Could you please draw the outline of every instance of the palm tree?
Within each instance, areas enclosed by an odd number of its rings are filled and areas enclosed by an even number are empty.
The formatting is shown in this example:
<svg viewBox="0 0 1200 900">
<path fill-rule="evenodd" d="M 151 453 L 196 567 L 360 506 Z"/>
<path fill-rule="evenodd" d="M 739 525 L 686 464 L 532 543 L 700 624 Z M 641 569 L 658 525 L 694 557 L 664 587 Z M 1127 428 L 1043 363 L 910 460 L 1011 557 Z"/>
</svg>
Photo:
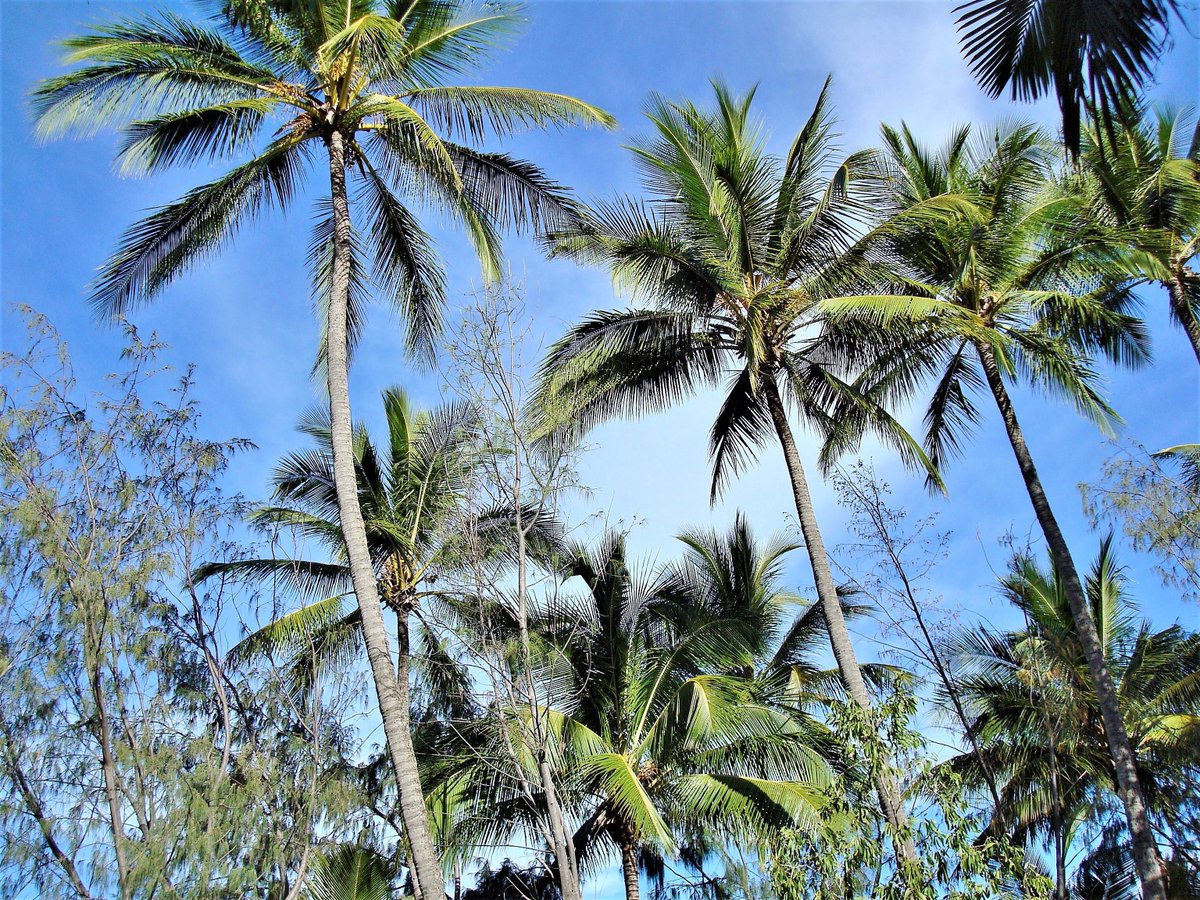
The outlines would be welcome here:
<svg viewBox="0 0 1200 900">
<path fill-rule="evenodd" d="M 615 415 L 639 415 L 672 405 L 700 388 L 716 386 L 729 371 L 728 393 L 711 432 L 714 499 L 761 445 L 777 439 L 783 451 L 801 529 L 844 689 L 868 717 L 872 703 L 848 633 L 789 416 L 790 407 L 810 426 L 827 435 L 839 423 L 827 411 L 835 399 L 852 393 L 857 417 L 894 443 L 909 460 L 925 460 L 922 451 L 869 399 L 871 387 L 846 382 L 859 351 L 850 336 L 823 329 L 818 303 L 829 294 L 863 287 L 868 262 L 850 249 L 859 227 L 870 215 L 877 186 L 871 153 L 854 153 L 835 166 L 826 85 L 783 161 L 765 154 L 758 126 L 748 116 L 754 91 L 739 99 L 717 83 L 715 112 L 653 98 L 648 113 L 658 135 L 633 147 L 653 203 L 620 200 L 584 215 L 581 227 L 550 236 L 554 253 L 610 267 L 617 283 L 654 302 L 650 308 L 598 313 L 576 326 L 551 351 L 542 369 L 539 392 L 549 427 L 582 430 Z M 902 859 L 914 859 L 899 787 L 886 777 L 877 785 L 880 801 Z"/>
<path fill-rule="evenodd" d="M 430 838 L 400 687 L 395 677 L 356 486 L 348 379 L 348 355 L 363 319 L 359 304 L 367 273 L 404 315 L 408 350 L 428 358 L 441 321 L 442 275 L 428 238 L 400 196 L 408 194 L 446 210 L 465 227 L 489 276 L 498 271 L 498 226 L 560 222 L 568 209 L 564 194 L 533 166 L 498 153 L 483 153 L 439 135 L 438 130 L 476 140 L 485 134 L 580 122 L 612 124 L 608 114 L 567 96 L 523 89 L 448 85 L 445 79 L 472 70 L 515 19 L 500 3 L 473 12 L 458 0 L 227 0 L 214 29 L 198 26 L 167 12 L 126 19 L 65 42 L 76 69 L 41 84 L 33 97 L 43 137 L 119 124 L 124 137 L 117 159 L 126 172 L 149 173 L 177 164 L 249 158 L 216 180 L 194 189 L 130 228 L 97 280 L 92 300 L 104 315 L 122 315 L 134 303 L 154 296 L 199 259 L 230 241 L 238 227 L 268 209 L 287 206 L 296 196 L 309 162 L 326 160 L 330 191 L 314 239 L 313 265 L 325 311 L 324 357 L 337 506 L 364 637 L 412 848 L 416 896 L 433 898 L 442 892 L 440 871 Z M 354 232 L 348 176 L 359 183 L 354 205 L 369 227 L 363 235 Z"/>
<path fill-rule="evenodd" d="M 1127 271 L 1137 279 L 1159 283 L 1167 290 L 1172 320 L 1182 326 L 1200 363 L 1200 275 L 1188 262 L 1200 252 L 1200 127 L 1188 128 L 1187 116 L 1182 110 L 1159 108 L 1152 116 L 1136 106 L 1123 111 L 1115 127 L 1106 128 L 1095 122 L 1084 132 L 1081 175 L 1071 180 L 1087 220 L 1115 229 L 1133 243 L 1117 255 Z"/>
<path fill-rule="evenodd" d="M 434 603 L 452 607 L 461 600 L 437 584 L 440 578 L 466 564 L 467 554 L 480 547 L 499 566 L 516 529 L 513 512 L 496 507 L 468 517 L 464 510 L 467 494 L 482 465 L 477 417 L 468 406 L 453 403 L 427 413 L 413 410 L 401 389 L 391 388 L 382 394 L 388 440 L 380 449 L 361 426 L 354 431 L 355 473 L 374 575 L 382 603 L 396 615 L 398 651 L 394 671 L 405 733 L 414 733 L 432 718 L 464 723 L 476 715 L 468 678 L 420 613 Z M 348 608 L 344 598 L 351 581 L 334 480 L 328 415 L 317 411 L 304 419 L 299 429 L 316 440 L 317 448 L 287 455 L 277 468 L 274 479 L 276 505 L 262 507 L 252 515 L 257 523 L 290 531 L 325 548 L 331 561 L 274 557 L 208 564 L 195 571 L 196 580 L 218 577 L 279 581 L 310 602 L 252 633 L 234 648 L 234 658 L 265 656 L 286 660 L 291 691 L 299 695 L 311 689 L 314 677 L 327 667 L 345 667 L 357 656 L 363 620 L 360 608 Z M 554 521 L 543 515 L 529 540 L 534 548 L 557 541 Z M 423 702 L 414 705 L 409 686 L 412 680 L 425 687 Z M 414 615 L 419 644 L 414 651 L 410 637 Z M 409 707 L 417 707 L 421 721 L 412 721 Z"/>
<path fill-rule="evenodd" d="M 1048 833 L 1055 845 L 1058 897 L 1067 898 L 1066 853 L 1072 834 L 1099 811 L 1117 787 L 1113 762 L 1106 746 L 1102 715 L 1060 573 L 1042 569 L 1030 557 L 1017 557 L 1002 582 L 1005 595 L 1023 614 L 1027 625 L 1021 630 L 1000 632 L 984 627 L 965 632 L 951 642 L 962 689 L 974 716 L 974 725 L 984 741 L 983 754 L 1004 779 L 1002 821 L 1013 826 L 1019 838 Z M 1135 751 L 1139 776 L 1151 808 L 1164 813 L 1172 804 L 1175 784 L 1195 779 L 1197 764 L 1194 749 L 1200 729 L 1200 636 L 1175 626 L 1154 633 L 1147 622 L 1138 622 L 1109 538 L 1104 540 L 1087 579 L 1088 601 Z M 965 754 L 949 762 L 973 785 L 981 785 L 982 770 L 976 754 Z"/>
<path fill-rule="evenodd" d="M 622 536 L 609 534 L 595 550 L 577 549 L 567 570 L 588 587 L 583 597 L 564 597 L 551 605 L 538 628 L 572 674 L 569 689 L 558 693 L 565 764 L 590 812 L 574 837 L 581 869 L 614 848 L 620 853 L 627 900 L 639 897 L 639 861 L 652 863 L 677 848 L 681 836 L 715 832 L 747 847 L 773 826 L 811 821 L 829 778 L 829 767 L 819 752 L 823 730 L 813 719 L 760 700 L 755 673 L 770 657 L 767 650 L 782 621 L 782 605 L 792 597 L 779 588 L 783 556 L 794 547 L 777 542 L 760 547 L 741 518 L 728 536 L 685 534 L 688 556 L 650 583 L 629 569 Z"/>
<path fill-rule="evenodd" d="M 1085 106 L 1096 106 L 1107 120 L 1151 78 L 1154 64 L 1165 48 L 1169 21 L 1180 10 L 1177 0 L 1028 0 L 1012 3 L 997 3 L 992 0 L 965 0 L 956 7 L 963 52 L 977 81 L 991 97 L 998 97 L 1009 87 L 1013 98 L 1031 102 L 1053 90 L 1061 112 L 1064 142 L 1073 156 L 1079 154 L 1081 123 Z"/>
<path fill-rule="evenodd" d="M 303 896 L 307 900 L 388 900 L 394 895 L 393 886 L 395 875 L 387 860 L 368 848 L 344 845 L 335 848 L 330 852 L 316 858 L 312 872 L 307 879 Z"/>
<path fill-rule="evenodd" d="M 905 265 L 916 295 L 908 299 L 868 298 L 842 304 L 840 310 L 875 323 L 915 330 L 920 351 L 880 363 L 895 366 L 892 377 L 911 385 L 922 371 L 938 377 L 925 417 L 925 448 L 938 468 L 960 450 L 964 432 L 977 423 L 980 414 L 969 397 L 974 389 L 986 389 L 997 405 L 1037 518 L 1065 590 L 1097 692 L 1121 798 L 1126 807 L 1140 875 L 1147 898 L 1164 898 L 1161 870 L 1130 743 L 1100 639 L 1065 538 L 1050 505 L 1013 406 L 1005 380 L 1023 376 L 1041 389 L 1068 398 L 1080 412 L 1102 425 L 1117 417 L 1100 396 L 1088 351 L 1101 351 L 1120 363 L 1137 364 L 1146 358 L 1144 326 L 1120 310 L 1128 296 L 1088 270 L 1073 267 L 1095 235 L 1076 236 L 1064 227 L 1071 202 L 1048 185 L 1052 159 L 1046 139 L 1032 127 L 1020 126 L 986 135 L 973 147 L 968 127 L 958 130 L 939 154 L 922 148 L 907 129 L 883 129 L 890 161 L 895 170 L 893 203 L 898 211 L 920 207 L 925 213 L 910 225 L 901 222 L 882 238 L 883 251 Z"/>
</svg>

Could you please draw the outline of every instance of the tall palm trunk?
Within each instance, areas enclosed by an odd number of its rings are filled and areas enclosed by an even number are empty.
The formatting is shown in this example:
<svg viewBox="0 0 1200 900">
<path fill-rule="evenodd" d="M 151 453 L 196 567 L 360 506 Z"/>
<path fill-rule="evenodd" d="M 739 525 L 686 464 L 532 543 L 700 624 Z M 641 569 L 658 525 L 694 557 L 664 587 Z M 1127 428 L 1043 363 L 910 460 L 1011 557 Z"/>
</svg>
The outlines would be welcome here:
<svg viewBox="0 0 1200 900">
<path fill-rule="evenodd" d="M 773 379 L 764 379 L 763 387 L 775 428 L 782 447 L 792 486 L 795 506 L 818 594 L 831 640 L 832 649 L 844 687 L 854 703 L 871 719 L 872 710 L 870 698 L 850 638 L 813 506 L 804 471 L 778 387 Z M 916 863 L 917 857 L 899 787 L 890 774 L 881 771 L 876 778 L 876 789 L 880 804 L 889 825 L 898 860 L 903 863 Z"/>
<path fill-rule="evenodd" d="M 362 632 L 379 703 L 379 709 L 395 773 L 402 818 L 410 847 L 410 869 L 417 900 L 442 900 L 445 882 L 433 844 L 408 723 L 407 689 L 400 686 L 392 668 L 391 655 L 359 501 L 354 466 L 353 442 L 348 384 L 347 314 L 349 301 L 351 224 L 346 187 L 344 136 L 335 127 L 328 137 L 331 192 L 334 216 L 334 235 L 332 277 L 327 324 L 327 371 L 334 478 L 341 526 L 353 585 L 362 622 Z"/>
<path fill-rule="evenodd" d="M 1131 836 L 1133 855 L 1145 900 L 1167 900 L 1164 876 L 1136 769 L 1134 753 L 1120 711 L 1116 690 L 1104 656 L 1104 650 L 1081 583 L 1067 544 L 1050 506 L 1004 384 L 992 347 L 979 342 L 976 347 L 989 386 L 1002 416 L 1009 439 L 1056 570 L 1063 583 L 1080 643 L 1084 652 L 1100 706 L 1105 734 L 1114 766 L 1118 792 L 1125 809 Z"/>
<path fill-rule="evenodd" d="M 1170 296 L 1170 305 L 1172 312 L 1184 329 L 1199 364 L 1200 362 L 1200 321 L 1191 305 L 1188 293 L 1184 266 L 1178 265 L 1171 281 L 1165 284 Z"/>
<path fill-rule="evenodd" d="M 637 841 L 630 839 L 621 841 L 620 848 L 626 900 L 639 900 L 640 889 L 639 884 L 638 857 Z"/>
</svg>

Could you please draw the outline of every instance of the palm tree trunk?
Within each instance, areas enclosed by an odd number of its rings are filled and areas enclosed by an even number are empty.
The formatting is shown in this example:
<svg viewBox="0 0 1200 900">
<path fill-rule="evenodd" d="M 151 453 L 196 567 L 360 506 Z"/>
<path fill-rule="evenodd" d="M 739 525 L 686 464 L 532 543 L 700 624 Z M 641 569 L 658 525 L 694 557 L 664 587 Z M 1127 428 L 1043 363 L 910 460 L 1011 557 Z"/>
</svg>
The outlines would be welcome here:
<svg viewBox="0 0 1200 900">
<path fill-rule="evenodd" d="M 773 379 L 764 379 L 763 387 L 775 428 L 782 447 L 792 486 L 795 506 L 818 594 L 831 640 L 832 649 L 844 687 L 852 700 L 870 719 L 872 715 L 871 701 L 850 638 L 803 469 L 781 396 Z M 889 773 L 881 772 L 876 778 L 876 790 L 882 810 L 888 822 L 898 861 L 902 864 L 916 864 L 916 851 L 899 787 Z"/>
<path fill-rule="evenodd" d="M 620 845 L 622 869 L 624 881 L 626 900 L 639 900 L 639 889 L 638 854 L 636 841 L 630 840 L 623 840 Z"/>
<path fill-rule="evenodd" d="M 1174 316 L 1184 328 L 1198 362 L 1200 364 L 1200 322 L 1189 300 L 1184 267 L 1178 266 L 1174 278 L 1166 284 L 1170 298 L 1170 307 Z"/>
<path fill-rule="evenodd" d="M 332 280 L 327 319 L 327 371 L 334 478 L 342 531 L 362 624 L 362 632 L 378 699 L 379 709 L 396 777 L 402 816 L 410 848 L 410 868 L 417 900 L 441 900 L 445 893 L 444 879 L 433 844 L 408 723 L 407 690 L 402 690 L 392 670 L 391 655 L 357 493 L 348 384 L 347 320 L 350 285 L 351 226 L 345 176 L 345 147 L 343 135 L 335 128 L 328 137 L 331 193 L 334 216 L 334 234 Z"/>
<path fill-rule="evenodd" d="M 1132 841 L 1132 850 L 1145 900 L 1167 900 L 1164 876 L 1137 773 L 1134 752 L 1120 712 L 1116 690 L 1104 656 L 1104 650 L 1081 583 L 1067 544 L 1050 506 L 1003 381 L 993 350 L 990 345 L 980 343 L 976 346 L 987 381 L 1001 413 L 1011 445 L 1055 567 L 1063 582 L 1081 646 L 1088 664 L 1100 706 L 1104 728 L 1115 771 L 1118 793 L 1124 805 Z"/>
</svg>

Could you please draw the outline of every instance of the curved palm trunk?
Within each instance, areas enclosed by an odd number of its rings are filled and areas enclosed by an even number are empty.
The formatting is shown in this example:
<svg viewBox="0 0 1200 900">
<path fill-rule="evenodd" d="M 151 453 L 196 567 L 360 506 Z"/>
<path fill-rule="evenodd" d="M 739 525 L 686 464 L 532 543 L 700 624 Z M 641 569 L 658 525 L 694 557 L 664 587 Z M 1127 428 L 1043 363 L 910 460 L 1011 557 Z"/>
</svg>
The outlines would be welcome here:
<svg viewBox="0 0 1200 900">
<path fill-rule="evenodd" d="M 790 477 L 797 514 L 810 562 L 818 596 L 827 624 L 833 652 L 843 684 L 852 701 L 870 717 L 872 710 L 870 697 L 852 645 L 813 506 L 804 471 L 781 397 L 774 379 L 764 379 L 763 387 L 775 428 L 781 444 Z M 917 857 L 907 817 L 898 785 L 888 773 L 880 773 L 876 779 L 876 790 L 880 804 L 888 823 L 900 863 L 916 863 Z"/>
<path fill-rule="evenodd" d="M 639 900 L 640 889 L 639 884 L 638 859 L 637 845 L 635 841 L 626 840 L 621 842 L 620 848 L 626 900 Z"/>
<path fill-rule="evenodd" d="M 1166 284 L 1170 298 L 1170 307 L 1174 316 L 1184 329 L 1199 364 L 1200 362 L 1200 322 L 1189 300 L 1183 268 L 1180 267 L 1171 281 Z"/>
<path fill-rule="evenodd" d="M 1163 872 L 1136 769 L 1135 758 L 1119 707 L 1115 686 L 1104 657 L 1104 650 L 1081 583 L 1067 544 L 1050 506 L 1001 376 L 992 347 L 978 343 L 976 347 L 988 383 L 1000 411 L 1025 484 L 1056 569 L 1063 582 L 1079 639 L 1092 677 L 1101 711 L 1105 734 L 1114 766 L 1118 792 L 1125 809 L 1131 836 L 1133 855 L 1145 900 L 1166 900 L 1167 896 Z"/>
<path fill-rule="evenodd" d="M 441 867 L 434 849 L 409 728 L 406 684 L 402 689 L 393 671 L 390 650 L 358 497 L 348 387 L 347 316 L 349 298 L 351 225 L 345 178 L 345 147 L 343 134 L 334 129 L 328 139 L 331 193 L 334 213 L 334 237 L 332 279 L 327 322 L 327 380 L 330 408 L 331 440 L 335 486 L 352 581 L 362 621 L 362 632 L 378 699 L 380 713 L 396 777 L 402 817 L 410 846 L 410 868 L 417 900 L 441 900 L 445 892 Z"/>
</svg>

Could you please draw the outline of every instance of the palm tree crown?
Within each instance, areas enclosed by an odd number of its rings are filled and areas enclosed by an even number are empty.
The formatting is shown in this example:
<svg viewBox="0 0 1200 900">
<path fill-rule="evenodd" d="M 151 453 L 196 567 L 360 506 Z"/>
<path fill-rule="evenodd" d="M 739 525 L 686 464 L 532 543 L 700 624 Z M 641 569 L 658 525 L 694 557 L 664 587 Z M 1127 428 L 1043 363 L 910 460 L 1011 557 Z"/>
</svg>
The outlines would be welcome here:
<svg viewBox="0 0 1200 900">
<path fill-rule="evenodd" d="M 509 523 L 503 511 L 491 510 L 481 516 L 467 517 L 466 498 L 481 463 L 478 421 L 470 407 L 454 403 L 429 412 L 414 411 L 402 390 L 391 387 L 382 394 L 387 434 L 381 448 L 361 426 L 355 431 L 355 467 L 368 541 L 382 602 L 396 614 L 402 628 L 401 654 L 406 654 L 409 617 L 441 592 L 434 587 L 439 577 L 463 564 L 468 552 L 465 534 L 490 540 Z M 333 478 L 328 416 L 316 411 L 303 418 L 299 429 L 316 441 L 316 448 L 287 455 L 276 468 L 274 479 L 276 504 L 257 509 L 251 518 L 262 525 L 285 529 L 326 549 L 329 561 L 276 557 L 204 565 L 196 571 L 199 580 L 217 576 L 279 580 L 309 603 L 257 631 L 237 646 L 239 656 L 269 652 L 294 657 L 293 686 L 304 689 L 313 675 L 313 654 L 319 667 L 345 661 L 359 642 L 360 613 L 345 608 L 344 595 L 352 589 Z"/>
<path fill-rule="evenodd" d="M 881 183 L 870 152 L 857 152 L 837 161 L 826 84 L 809 118 L 782 161 L 765 153 L 760 126 L 749 116 L 754 91 L 739 98 L 715 83 L 716 109 L 707 113 L 691 104 L 652 99 L 647 114 L 658 134 L 633 146 L 651 200 L 617 200 L 588 211 L 576 228 L 548 236 L 552 253 L 610 267 L 617 285 L 654 304 L 651 308 L 599 313 L 573 329 L 545 360 L 542 393 L 554 414 L 571 417 L 571 426 L 583 430 L 612 415 L 639 415 L 673 404 L 700 387 L 715 386 L 729 373 L 726 399 L 711 432 L 713 497 L 774 433 L 767 398 L 776 387 L 792 400 L 807 424 L 826 434 L 836 426 L 827 412 L 834 400 L 855 387 L 845 380 L 858 360 L 851 334 L 823 331 L 819 302 L 829 295 L 851 293 L 868 283 L 871 266 L 851 249 L 862 226 L 871 216 Z M 911 459 L 923 458 L 881 408 L 872 404 L 866 420 Z"/>
<path fill-rule="evenodd" d="M 359 184 L 354 200 L 363 228 L 355 243 L 354 277 L 361 282 L 369 276 L 403 313 L 410 349 L 429 354 L 440 323 L 443 273 L 427 237 L 406 202 L 434 203 L 463 225 L 489 275 L 496 273 L 499 257 L 498 226 L 555 223 L 568 211 L 567 196 L 535 167 L 502 154 L 478 151 L 451 138 L 479 140 L 489 132 L 502 136 L 521 128 L 574 123 L 612 123 L 607 114 L 571 97 L 527 89 L 448 85 L 446 78 L 472 71 L 517 22 L 513 14 L 497 3 L 475 12 L 461 2 L 346 0 L 229 0 L 212 28 L 198 26 L 166 11 L 123 21 L 64 42 L 77 69 L 41 84 L 34 99 L 40 133 L 48 138 L 71 131 L 89 134 L 116 121 L 122 125 L 118 162 L 123 173 L 148 174 L 176 165 L 245 160 L 213 182 L 194 189 L 131 228 L 96 282 L 92 301 L 106 314 L 121 315 L 135 302 L 152 297 L 203 256 L 225 244 L 240 226 L 269 208 L 283 208 L 297 197 L 309 162 L 336 130 L 345 138 L 345 163 Z M 319 281 L 329 281 L 333 211 L 326 205 L 315 230 L 313 264 Z"/>
<path fill-rule="evenodd" d="M 1052 568 L 1044 570 L 1028 557 L 1018 557 L 1002 582 L 1005 595 L 1025 616 L 1026 628 L 1002 633 L 985 627 L 960 634 L 952 644 L 965 696 L 971 706 L 988 762 L 1005 780 L 1003 821 L 1021 836 L 1049 834 L 1063 855 L 1080 824 L 1100 812 L 1111 816 L 1116 783 L 1096 695 L 1061 578 Z M 1088 601 L 1120 699 L 1147 801 L 1169 833 L 1175 786 L 1195 778 L 1195 742 L 1200 735 L 1200 636 L 1175 626 L 1154 633 L 1146 622 L 1139 623 L 1109 540 L 1105 540 L 1087 578 Z M 975 787 L 981 784 L 980 762 L 972 753 L 951 762 Z M 1060 892 L 1067 890 L 1060 872 Z"/>
<path fill-rule="evenodd" d="M 1181 6 L 1176 0 L 1029 0 L 1025 2 L 997 4 L 991 0 L 966 0 L 956 7 L 963 51 L 978 82 L 994 98 L 1009 88 L 1013 98 L 1031 102 L 1053 91 L 1061 112 L 1064 143 L 1073 156 L 1080 152 L 1081 125 L 1088 105 L 1098 108 L 1107 121 L 1152 78 L 1154 64 L 1166 47 L 1169 21 Z"/>
<path fill-rule="evenodd" d="M 1183 327 L 1199 363 L 1200 359 L 1200 275 L 1189 263 L 1200 251 L 1200 124 L 1192 124 L 1183 110 L 1160 107 L 1152 112 L 1131 105 L 1123 109 L 1117 122 L 1108 127 L 1096 122 L 1085 130 L 1082 157 L 1084 166 L 1080 175 L 1070 180 L 1085 217 L 1114 231 L 1118 265 L 1135 278 L 1160 284 L 1168 291 L 1170 316 Z"/>
<path fill-rule="evenodd" d="M 907 128 L 884 127 L 885 148 L 892 172 L 891 227 L 878 233 L 881 250 L 907 277 L 912 296 L 831 300 L 826 307 L 887 326 L 924 329 L 906 349 L 925 348 L 898 358 L 880 357 L 881 368 L 899 362 L 906 374 L 897 379 L 903 383 L 922 367 L 938 377 L 925 414 L 925 450 L 939 471 L 961 448 L 964 436 L 980 419 L 971 394 L 992 387 L 992 376 L 1020 377 L 1073 403 L 1079 411 L 1102 426 L 1117 418 L 1102 396 L 1090 353 L 1097 352 L 1133 366 L 1149 359 L 1144 325 L 1124 311 L 1130 296 L 1110 280 L 1098 277 L 1083 259 L 1105 245 L 1108 238 L 1074 228 L 1073 199 L 1053 184 L 1053 148 L 1036 128 L 1022 125 L 972 136 L 969 128 L 958 129 L 938 152 L 923 147 Z"/>
<path fill-rule="evenodd" d="M 586 584 L 586 594 L 552 602 L 540 627 L 570 673 L 570 687 L 557 698 L 567 750 L 563 755 L 587 814 L 574 840 L 583 867 L 608 850 L 620 851 L 629 900 L 637 898 L 639 860 L 651 863 L 692 835 L 715 832 L 751 844 L 772 824 L 810 821 L 829 779 L 829 767 L 820 754 L 822 728 L 797 709 L 785 709 L 761 698 L 757 673 L 772 664 L 773 642 L 783 625 L 784 606 L 793 596 L 779 588 L 782 558 L 793 546 L 777 542 L 759 546 L 741 517 L 728 535 L 697 533 L 681 536 L 689 549 L 682 563 L 664 569 L 653 582 L 640 578 L 627 565 L 623 538 L 611 534 L 596 550 L 577 549 L 568 571 Z M 798 645 L 794 639 L 781 657 L 793 658 Z"/>
</svg>

